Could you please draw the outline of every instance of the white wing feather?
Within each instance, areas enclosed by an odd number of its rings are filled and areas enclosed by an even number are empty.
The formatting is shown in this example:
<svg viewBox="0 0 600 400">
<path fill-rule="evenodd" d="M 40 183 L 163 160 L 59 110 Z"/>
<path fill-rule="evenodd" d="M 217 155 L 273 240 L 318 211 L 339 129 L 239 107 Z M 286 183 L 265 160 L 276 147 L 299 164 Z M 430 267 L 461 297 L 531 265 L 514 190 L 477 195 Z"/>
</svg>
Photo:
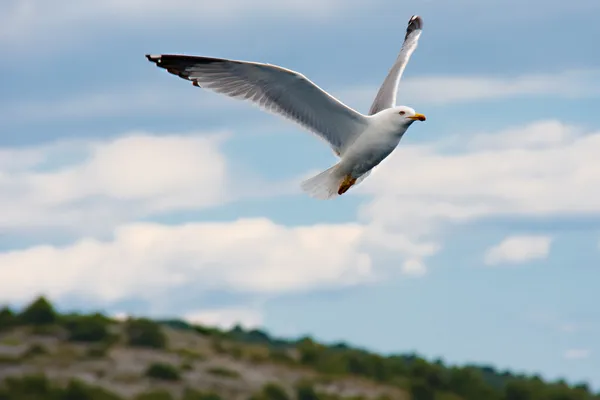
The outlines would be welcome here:
<svg viewBox="0 0 600 400">
<path fill-rule="evenodd" d="M 412 54 L 417 47 L 419 38 L 422 31 L 423 22 L 421 17 L 415 15 L 410 18 L 407 28 L 404 42 L 397 58 L 380 88 L 370 109 L 369 115 L 372 115 L 385 109 L 393 107 L 396 105 L 397 88 L 402 75 L 407 64 Z"/>
<path fill-rule="evenodd" d="M 334 151 L 339 155 L 366 129 L 368 117 L 347 106 L 320 88 L 300 73 L 274 65 L 216 58 L 166 54 L 168 55 L 146 55 L 149 61 L 175 75 L 191 81 L 197 86 L 215 91 L 233 98 L 252 101 L 268 111 L 274 112 L 294 121 L 328 142 Z"/>
</svg>

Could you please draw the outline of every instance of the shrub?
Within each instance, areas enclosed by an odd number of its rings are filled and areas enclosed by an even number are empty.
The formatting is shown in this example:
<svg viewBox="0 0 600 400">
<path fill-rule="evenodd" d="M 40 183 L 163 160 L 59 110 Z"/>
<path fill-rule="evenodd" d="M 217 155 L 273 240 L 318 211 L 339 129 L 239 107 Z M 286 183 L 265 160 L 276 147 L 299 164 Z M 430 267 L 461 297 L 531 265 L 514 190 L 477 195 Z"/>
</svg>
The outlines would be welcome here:
<svg viewBox="0 0 600 400">
<path fill-rule="evenodd" d="M 174 352 L 184 359 L 191 361 L 200 360 L 205 360 L 206 356 L 202 353 L 188 348 L 182 348 L 174 350 Z"/>
<path fill-rule="evenodd" d="M 17 318 L 13 311 L 9 308 L 7 307 L 3 307 L 0 311 L 0 331 L 4 330 L 9 329 L 17 325 Z"/>
<path fill-rule="evenodd" d="M 155 390 L 150 392 L 142 393 L 135 397 L 135 400 L 174 400 L 174 398 L 171 393 L 165 390 Z"/>
<path fill-rule="evenodd" d="M 110 321 L 100 314 L 94 314 L 96 315 L 84 316 L 73 315 L 62 318 L 61 324 L 65 327 L 68 332 L 68 339 L 77 342 L 97 342 L 107 340 L 111 337 L 108 328 Z"/>
<path fill-rule="evenodd" d="M 269 383 L 264 386 L 262 390 L 261 397 L 265 400 L 291 400 L 289 396 L 285 390 L 280 386 L 273 383 Z"/>
<path fill-rule="evenodd" d="M 25 399 L 50 398 L 54 395 L 54 391 L 48 379 L 44 375 L 38 374 L 30 375 L 19 377 L 8 377 L 3 382 L 4 392 L 8 394 L 8 399 Z"/>
<path fill-rule="evenodd" d="M 296 361 L 289 353 L 286 349 L 271 349 L 269 353 L 269 357 L 271 361 L 286 364 L 294 364 Z"/>
<path fill-rule="evenodd" d="M 71 380 L 66 387 L 63 388 L 53 384 L 43 375 L 29 375 L 20 377 L 9 377 L 4 380 L 0 389 L 0 399 L 5 400 L 36 400 L 40 399 L 49 400 L 122 400 L 120 397 L 101 388 L 88 385 L 76 380 Z"/>
<path fill-rule="evenodd" d="M 318 395 L 310 384 L 306 383 L 302 383 L 297 386 L 296 391 L 296 396 L 297 400 L 320 400 L 319 396 Z"/>
<path fill-rule="evenodd" d="M 411 383 L 410 391 L 413 399 L 416 400 L 435 400 L 435 391 L 427 384 L 421 380 L 417 380 Z"/>
<path fill-rule="evenodd" d="M 145 375 L 150 378 L 163 380 L 170 381 L 176 381 L 180 379 L 180 374 L 178 370 L 173 366 L 169 364 L 161 363 L 152 363 L 147 369 Z"/>
<path fill-rule="evenodd" d="M 57 320 L 57 315 L 52 305 L 43 297 L 38 298 L 24 309 L 20 316 L 21 321 L 26 324 L 37 325 L 47 325 L 55 323 Z"/>
<path fill-rule="evenodd" d="M 125 328 L 127 337 L 127 342 L 130 346 L 154 348 L 165 348 L 167 344 L 167 339 L 159 324 L 147 319 L 131 319 L 127 321 Z"/>
<path fill-rule="evenodd" d="M 71 380 L 67 386 L 62 392 L 61 396 L 57 397 L 61 400 L 121 400 L 120 397 L 101 388 L 88 385 L 77 380 Z"/>
<path fill-rule="evenodd" d="M 239 378 L 240 374 L 236 371 L 232 370 L 222 367 L 214 367 L 207 369 L 207 372 L 213 375 L 216 375 L 224 377 L 233 378 Z"/>
<path fill-rule="evenodd" d="M 194 325 L 192 329 L 202 336 L 210 336 L 219 337 L 225 336 L 224 332 L 216 328 L 211 327 L 207 327 L 199 325 Z"/>
<path fill-rule="evenodd" d="M 181 363 L 180 368 L 183 371 L 190 371 L 194 369 L 194 368 L 193 364 L 189 361 L 185 361 Z"/>
<path fill-rule="evenodd" d="M 311 340 L 307 338 L 303 340 L 298 343 L 297 347 L 298 353 L 299 351 L 300 362 L 305 365 L 314 365 L 319 364 L 320 358 L 322 351 L 319 345 L 318 345 Z"/>
</svg>

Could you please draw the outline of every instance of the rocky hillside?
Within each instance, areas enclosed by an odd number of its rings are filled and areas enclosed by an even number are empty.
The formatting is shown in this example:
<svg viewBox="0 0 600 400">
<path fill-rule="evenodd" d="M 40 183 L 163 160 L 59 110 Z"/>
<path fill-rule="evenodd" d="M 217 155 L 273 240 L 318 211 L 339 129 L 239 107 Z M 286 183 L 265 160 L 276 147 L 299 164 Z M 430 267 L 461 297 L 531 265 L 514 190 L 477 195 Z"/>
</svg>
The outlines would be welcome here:
<svg viewBox="0 0 600 400">
<path fill-rule="evenodd" d="M 447 367 L 440 361 L 432 363 L 415 356 L 398 356 L 384 357 L 341 344 L 330 346 L 321 345 L 308 338 L 296 341 L 277 340 L 258 330 L 246 331 L 238 327 L 230 331 L 190 325 L 181 321 L 153 321 L 142 319 L 115 321 L 100 315 L 59 315 L 44 298 L 40 298 L 18 314 L 7 308 L 0 310 L 0 400 L 32 400 L 36 399 L 103 400 L 131 399 L 142 400 L 268 400 L 403 399 L 428 400 L 598 400 L 585 385 L 570 386 L 563 382 L 546 383 L 535 377 L 516 376 L 507 372 L 499 373 L 489 367 Z"/>
</svg>

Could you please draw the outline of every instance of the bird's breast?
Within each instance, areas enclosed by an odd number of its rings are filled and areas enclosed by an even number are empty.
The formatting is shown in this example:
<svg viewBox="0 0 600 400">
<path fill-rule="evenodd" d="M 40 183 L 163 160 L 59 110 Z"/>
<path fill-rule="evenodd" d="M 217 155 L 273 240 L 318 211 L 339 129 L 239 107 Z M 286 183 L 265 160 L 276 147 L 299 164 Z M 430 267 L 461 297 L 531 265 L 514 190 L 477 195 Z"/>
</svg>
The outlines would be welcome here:
<svg viewBox="0 0 600 400">
<path fill-rule="evenodd" d="M 389 129 L 372 129 L 367 131 L 362 135 L 358 139 L 344 155 L 344 159 L 345 163 L 354 176 L 360 176 L 373 168 L 386 158 L 397 146 L 402 135 L 395 134 L 395 132 Z"/>
</svg>

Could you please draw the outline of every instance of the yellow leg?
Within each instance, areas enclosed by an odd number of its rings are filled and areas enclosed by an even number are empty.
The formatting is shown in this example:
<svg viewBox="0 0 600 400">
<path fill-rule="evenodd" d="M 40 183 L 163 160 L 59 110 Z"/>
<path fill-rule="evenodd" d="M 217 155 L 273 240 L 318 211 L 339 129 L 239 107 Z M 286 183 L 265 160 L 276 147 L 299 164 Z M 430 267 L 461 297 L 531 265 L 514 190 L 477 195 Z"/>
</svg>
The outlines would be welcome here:
<svg viewBox="0 0 600 400">
<path fill-rule="evenodd" d="M 348 189 L 354 185 L 357 179 L 352 177 L 349 173 L 349 175 L 346 175 L 346 176 L 342 182 L 338 190 L 338 195 L 341 195 L 347 191 Z"/>
</svg>

